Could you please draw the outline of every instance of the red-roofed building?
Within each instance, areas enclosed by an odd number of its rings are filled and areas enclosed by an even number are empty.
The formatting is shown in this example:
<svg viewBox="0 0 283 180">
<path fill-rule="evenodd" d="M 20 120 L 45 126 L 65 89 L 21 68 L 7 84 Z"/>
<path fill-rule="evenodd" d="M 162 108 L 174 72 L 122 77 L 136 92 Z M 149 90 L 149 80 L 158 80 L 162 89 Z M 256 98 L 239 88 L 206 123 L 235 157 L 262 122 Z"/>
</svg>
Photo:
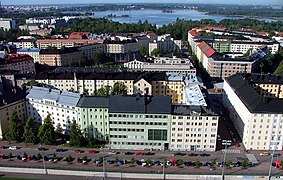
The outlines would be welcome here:
<svg viewBox="0 0 283 180">
<path fill-rule="evenodd" d="M 207 30 L 216 30 L 223 31 L 227 30 L 227 29 L 223 27 L 210 26 L 206 26 L 202 29 Z"/>
<path fill-rule="evenodd" d="M 24 54 L 10 54 L 5 58 L 7 59 L 3 60 L 1 65 L 0 66 L 1 69 L 6 69 L 17 70 L 21 72 L 22 73 L 34 73 L 35 71 L 34 60 L 31 56 Z"/>
<path fill-rule="evenodd" d="M 197 45 L 197 54 L 196 54 L 200 62 L 203 64 L 204 68 L 207 68 L 208 59 L 216 52 L 214 49 L 204 42 L 201 42 L 201 43 Z"/>
<path fill-rule="evenodd" d="M 88 39 L 88 35 L 91 33 L 88 32 L 71 32 L 69 35 L 69 39 Z"/>
</svg>

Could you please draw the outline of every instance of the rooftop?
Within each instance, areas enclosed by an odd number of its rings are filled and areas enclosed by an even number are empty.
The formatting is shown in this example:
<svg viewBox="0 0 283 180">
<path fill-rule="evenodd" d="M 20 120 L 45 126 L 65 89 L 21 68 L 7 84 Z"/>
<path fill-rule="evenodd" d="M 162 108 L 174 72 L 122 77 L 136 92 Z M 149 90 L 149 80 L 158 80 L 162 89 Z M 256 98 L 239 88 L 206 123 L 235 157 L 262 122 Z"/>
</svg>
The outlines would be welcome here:
<svg viewBox="0 0 283 180">
<path fill-rule="evenodd" d="M 40 50 L 39 48 L 22 48 L 17 50 L 18 53 L 25 52 L 38 52 L 39 54 Z"/>
<path fill-rule="evenodd" d="M 77 107 L 88 108 L 108 108 L 109 106 L 109 97 L 105 96 L 84 96 L 82 97 L 81 97 L 77 105 Z"/>
<path fill-rule="evenodd" d="M 9 54 L 6 59 L 5 63 L 8 64 L 19 62 L 27 61 L 31 61 L 35 60 L 30 56 L 25 54 Z"/>
<path fill-rule="evenodd" d="M 254 83 L 263 81 L 266 82 L 270 80 L 281 82 L 282 84 L 282 80 L 283 76 L 282 75 L 278 76 L 274 75 L 257 75 L 245 73 L 238 73 L 240 74 L 235 74 L 225 79 L 225 80 L 229 85 L 244 104 L 249 110 L 250 112 L 255 113 L 282 114 L 283 110 L 283 99 L 275 98 L 271 98 L 260 95 L 252 86 Z M 276 80 L 277 78 L 281 78 L 277 80 Z M 225 89 L 225 84 L 224 86 L 224 91 Z"/>
<path fill-rule="evenodd" d="M 199 86 L 200 85 L 194 84 L 190 84 L 185 87 L 185 94 L 186 100 L 185 104 L 187 105 L 200 106 L 207 106 L 206 102 L 204 98 L 201 90 Z"/>
<path fill-rule="evenodd" d="M 35 86 L 30 89 L 29 93 L 26 98 L 30 98 L 43 101 L 43 100 L 47 100 L 56 101 L 56 103 L 61 104 L 72 106 L 76 106 L 80 98 L 80 94 L 78 93 L 67 92 L 63 91 L 63 92 L 58 90 L 41 87 L 37 87 Z"/>
<path fill-rule="evenodd" d="M 109 103 L 109 113 L 132 113 L 151 114 L 171 114 L 171 97 L 167 96 L 140 96 L 136 95 L 138 96 L 110 96 Z"/>
</svg>

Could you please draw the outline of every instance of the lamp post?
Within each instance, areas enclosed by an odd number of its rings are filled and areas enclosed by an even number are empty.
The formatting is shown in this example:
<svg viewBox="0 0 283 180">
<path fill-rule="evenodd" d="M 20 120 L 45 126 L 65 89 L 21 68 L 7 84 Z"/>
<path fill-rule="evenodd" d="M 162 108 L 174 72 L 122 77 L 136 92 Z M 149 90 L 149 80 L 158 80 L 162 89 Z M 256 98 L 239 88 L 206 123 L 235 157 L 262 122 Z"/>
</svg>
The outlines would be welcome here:
<svg viewBox="0 0 283 180">
<path fill-rule="evenodd" d="M 165 160 L 165 144 L 163 144 L 163 154 L 164 158 L 163 163 L 163 179 L 165 180 L 166 179 L 165 168 L 166 163 Z"/>
<path fill-rule="evenodd" d="M 269 170 L 268 176 L 268 180 L 271 180 L 271 175 L 272 177 L 271 173 L 272 169 L 272 165 L 274 158 L 275 150 L 277 147 L 278 143 L 276 142 L 274 143 L 273 144 L 273 150 L 271 156 L 271 160 Z"/>
<path fill-rule="evenodd" d="M 44 174 L 47 175 L 47 171 L 46 167 L 45 162 L 43 151 L 42 149 L 41 153 L 43 160 L 43 162 Z M 42 147 L 41 143 L 39 147 L 39 148 Z M 39 151 L 41 150 L 39 149 L 38 149 Z"/>
<path fill-rule="evenodd" d="M 224 180 L 224 173 L 225 169 L 226 155 L 227 151 L 226 153 L 227 147 L 227 145 L 231 145 L 231 142 L 233 141 L 229 140 L 222 140 L 222 145 L 226 146 L 225 147 L 223 158 L 222 173 L 222 180 Z"/>
</svg>

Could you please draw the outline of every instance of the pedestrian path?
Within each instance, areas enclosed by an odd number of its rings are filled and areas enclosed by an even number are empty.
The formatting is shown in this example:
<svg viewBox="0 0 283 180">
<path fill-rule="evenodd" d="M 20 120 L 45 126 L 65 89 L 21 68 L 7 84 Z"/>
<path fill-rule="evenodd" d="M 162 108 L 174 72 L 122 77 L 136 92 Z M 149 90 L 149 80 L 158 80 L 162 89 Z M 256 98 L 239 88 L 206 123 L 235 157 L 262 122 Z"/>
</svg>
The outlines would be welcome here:
<svg viewBox="0 0 283 180">
<path fill-rule="evenodd" d="M 226 153 L 236 154 L 240 154 L 242 152 L 240 150 L 232 149 L 222 149 L 222 152 L 225 152 L 226 150 Z"/>
</svg>

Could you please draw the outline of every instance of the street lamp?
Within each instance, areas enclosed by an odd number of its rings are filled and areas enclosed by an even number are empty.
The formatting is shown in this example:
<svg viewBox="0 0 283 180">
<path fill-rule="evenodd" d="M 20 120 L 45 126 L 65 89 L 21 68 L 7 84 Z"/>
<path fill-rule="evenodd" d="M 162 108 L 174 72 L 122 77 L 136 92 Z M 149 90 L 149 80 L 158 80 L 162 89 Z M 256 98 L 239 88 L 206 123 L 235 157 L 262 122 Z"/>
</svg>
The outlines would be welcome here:
<svg viewBox="0 0 283 180">
<path fill-rule="evenodd" d="M 274 159 L 275 149 L 277 148 L 278 142 L 272 143 L 273 145 L 273 150 L 271 156 L 271 160 L 269 170 L 268 176 L 268 180 L 271 180 L 271 175 L 272 177 L 271 173 L 272 169 L 272 164 Z"/>
<path fill-rule="evenodd" d="M 163 144 L 163 154 L 164 158 L 163 163 L 163 179 L 165 180 L 166 179 L 165 168 L 166 163 L 165 160 L 165 144 Z"/>
<path fill-rule="evenodd" d="M 45 175 L 47 175 L 47 170 L 45 165 L 45 161 L 43 151 L 42 149 L 41 153 L 43 160 L 43 166 Z M 41 143 L 39 147 L 39 148 L 42 147 Z M 38 149 L 39 151 L 41 150 L 39 149 Z"/>
<path fill-rule="evenodd" d="M 226 146 L 225 147 L 223 158 L 222 173 L 222 180 L 224 180 L 224 172 L 225 168 L 226 156 L 227 145 L 231 145 L 232 141 L 230 140 L 222 140 L 222 145 Z"/>
</svg>

